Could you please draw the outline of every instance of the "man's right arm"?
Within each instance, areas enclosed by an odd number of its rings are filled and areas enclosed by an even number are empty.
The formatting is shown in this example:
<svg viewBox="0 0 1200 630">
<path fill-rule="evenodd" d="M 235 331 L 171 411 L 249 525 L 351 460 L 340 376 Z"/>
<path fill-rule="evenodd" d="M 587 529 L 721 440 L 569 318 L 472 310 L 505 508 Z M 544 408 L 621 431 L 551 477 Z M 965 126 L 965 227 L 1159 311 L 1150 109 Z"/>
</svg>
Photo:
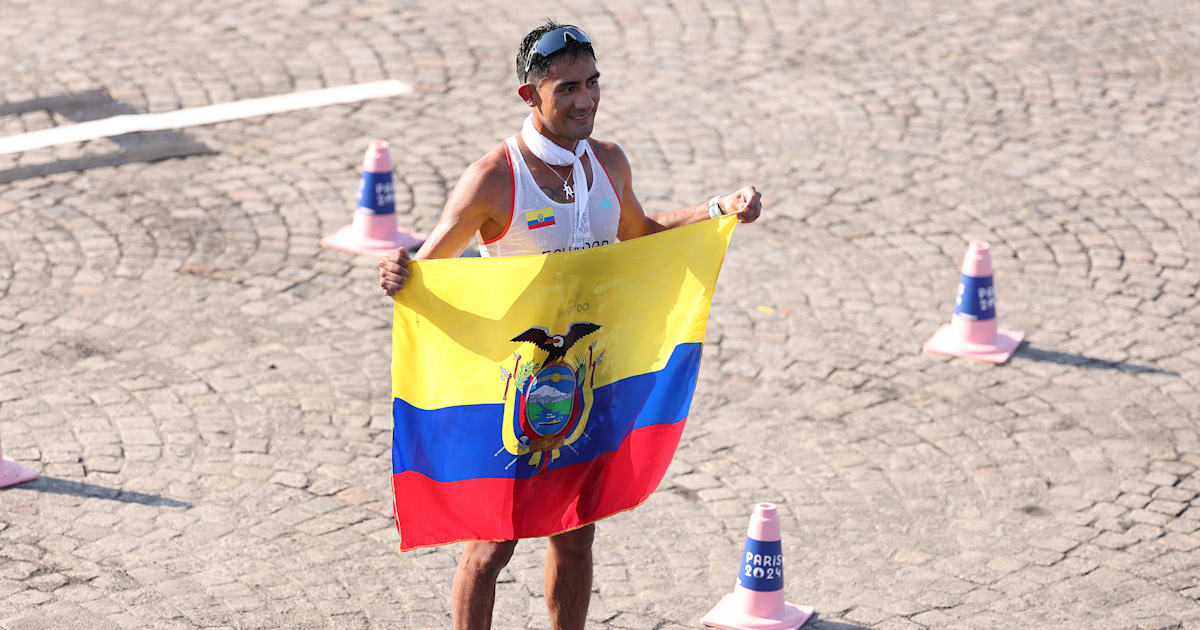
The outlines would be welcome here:
<svg viewBox="0 0 1200 630">
<path fill-rule="evenodd" d="M 467 168 L 451 193 L 438 223 L 413 259 L 453 258 L 461 255 L 477 232 L 488 222 L 498 220 L 500 211 L 507 212 L 512 201 L 507 161 L 502 145 Z M 389 297 L 402 288 L 408 276 L 408 263 L 410 258 L 407 251 L 400 249 L 389 254 L 379 262 L 381 288 Z"/>
</svg>

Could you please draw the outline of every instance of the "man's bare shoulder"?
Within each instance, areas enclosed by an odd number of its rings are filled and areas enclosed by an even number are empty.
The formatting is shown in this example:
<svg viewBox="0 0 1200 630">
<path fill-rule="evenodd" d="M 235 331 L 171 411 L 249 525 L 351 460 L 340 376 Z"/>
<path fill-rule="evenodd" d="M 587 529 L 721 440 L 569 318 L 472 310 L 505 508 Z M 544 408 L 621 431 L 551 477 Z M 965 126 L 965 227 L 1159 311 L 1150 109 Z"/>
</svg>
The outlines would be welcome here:
<svg viewBox="0 0 1200 630">
<path fill-rule="evenodd" d="M 587 141 L 599 158 L 607 162 L 615 160 L 628 161 L 623 150 L 616 142 L 605 141 L 592 138 Z"/>
<path fill-rule="evenodd" d="M 589 144 L 609 173 L 625 177 L 630 171 L 630 167 L 628 159 L 623 150 L 617 143 L 594 139 L 588 139 Z"/>
<path fill-rule="evenodd" d="M 479 196 L 494 197 L 498 195 L 511 194 L 511 170 L 506 153 L 505 143 L 502 142 L 466 168 L 460 181 L 461 192 L 471 194 L 472 197 Z"/>
<path fill-rule="evenodd" d="M 589 144 L 610 177 L 617 190 L 624 190 L 631 180 L 631 166 L 623 150 L 617 143 L 593 139 L 588 139 Z"/>
</svg>

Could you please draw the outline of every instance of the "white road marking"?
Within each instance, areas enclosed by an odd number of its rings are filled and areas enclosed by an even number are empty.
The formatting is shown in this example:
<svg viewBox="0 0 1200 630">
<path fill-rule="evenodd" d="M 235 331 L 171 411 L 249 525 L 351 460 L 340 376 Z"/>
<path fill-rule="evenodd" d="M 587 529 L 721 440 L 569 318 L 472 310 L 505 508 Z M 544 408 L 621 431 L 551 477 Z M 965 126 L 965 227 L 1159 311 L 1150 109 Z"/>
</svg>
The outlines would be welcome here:
<svg viewBox="0 0 1200 630">
<path fill-rule="evenodd" d="M 393 79 L 373 82 L 307 91 L 157 113 L 122 115 L 70 125 L 66 125 L 0 138 L 0 154 L 16 153 L 64 144 L 80 142 L 135 132 L 184 128 L 291 111 L 411 93 L 411 86 Z"/>
</svg>

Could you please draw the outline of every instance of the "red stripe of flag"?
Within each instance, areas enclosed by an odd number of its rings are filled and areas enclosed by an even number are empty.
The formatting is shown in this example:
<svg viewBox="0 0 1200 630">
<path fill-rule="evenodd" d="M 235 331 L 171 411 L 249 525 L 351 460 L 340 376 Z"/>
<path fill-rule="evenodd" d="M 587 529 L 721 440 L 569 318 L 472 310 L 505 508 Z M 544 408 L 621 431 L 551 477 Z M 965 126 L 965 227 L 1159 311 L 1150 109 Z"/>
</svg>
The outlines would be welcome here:
<svg viewBox="0 0 1200 630">
<path fill-rule="evenodd" d="M 396 519 L 408 523 L 401 533 L 401 551 L 465 540 L 509 540 L 550 535 L 574 529 L 641 504 L 656 489 L 672 459 L 686 422 L 685 418 L 678 422 L 646 426 L 633 430 L 617 450 L 600 455 L 590 461 L 548 471 L 528 479 L 483 478 L 441 483 L 417 472 L 407 471 L 393 475 Z M 549 506 L 563 506 L 556 511 Z"/>
</svg>

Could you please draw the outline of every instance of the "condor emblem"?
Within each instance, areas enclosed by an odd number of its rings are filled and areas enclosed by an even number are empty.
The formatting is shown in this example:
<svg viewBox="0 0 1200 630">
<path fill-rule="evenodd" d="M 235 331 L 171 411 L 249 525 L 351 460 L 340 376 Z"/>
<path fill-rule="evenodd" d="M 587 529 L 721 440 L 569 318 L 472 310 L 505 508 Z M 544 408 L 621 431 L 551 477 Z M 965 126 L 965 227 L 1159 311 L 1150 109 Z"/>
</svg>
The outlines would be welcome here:
<svg viewBox="0 0 1200 630">
<path fill-rule="evenodd" d="M 506 469 L 528 455 L 527 465 L 535 467 L 537 473 L 546 470 L 549 462 L 559 458 L 561 449 L 568 448 L 579 454 L 573 445 L 586 435 L 586 428 L 591 409 L 595 367 L 601 363 L 603 352 L 594 357 L 595 342 L 588 346 L 586 360 L 581 352 L 568 358 L 568 352 L 580 339 L 596 332 L 602 327 L 596 323 L 580 321 L 572 323 L 565 334 L 552 334 L 546 327 L 531 327 L 510 340 L 530 343 L 548 354 L 542 362 L 528 361 L 523 364 L 521 355 L 514 352 L 512 372 L 501 366 L 501 375 L 505 382 L 505 410 L 502 425 L 503 448 L 496 454 L 506 451 L 514 457 Z"/>
</svg>

